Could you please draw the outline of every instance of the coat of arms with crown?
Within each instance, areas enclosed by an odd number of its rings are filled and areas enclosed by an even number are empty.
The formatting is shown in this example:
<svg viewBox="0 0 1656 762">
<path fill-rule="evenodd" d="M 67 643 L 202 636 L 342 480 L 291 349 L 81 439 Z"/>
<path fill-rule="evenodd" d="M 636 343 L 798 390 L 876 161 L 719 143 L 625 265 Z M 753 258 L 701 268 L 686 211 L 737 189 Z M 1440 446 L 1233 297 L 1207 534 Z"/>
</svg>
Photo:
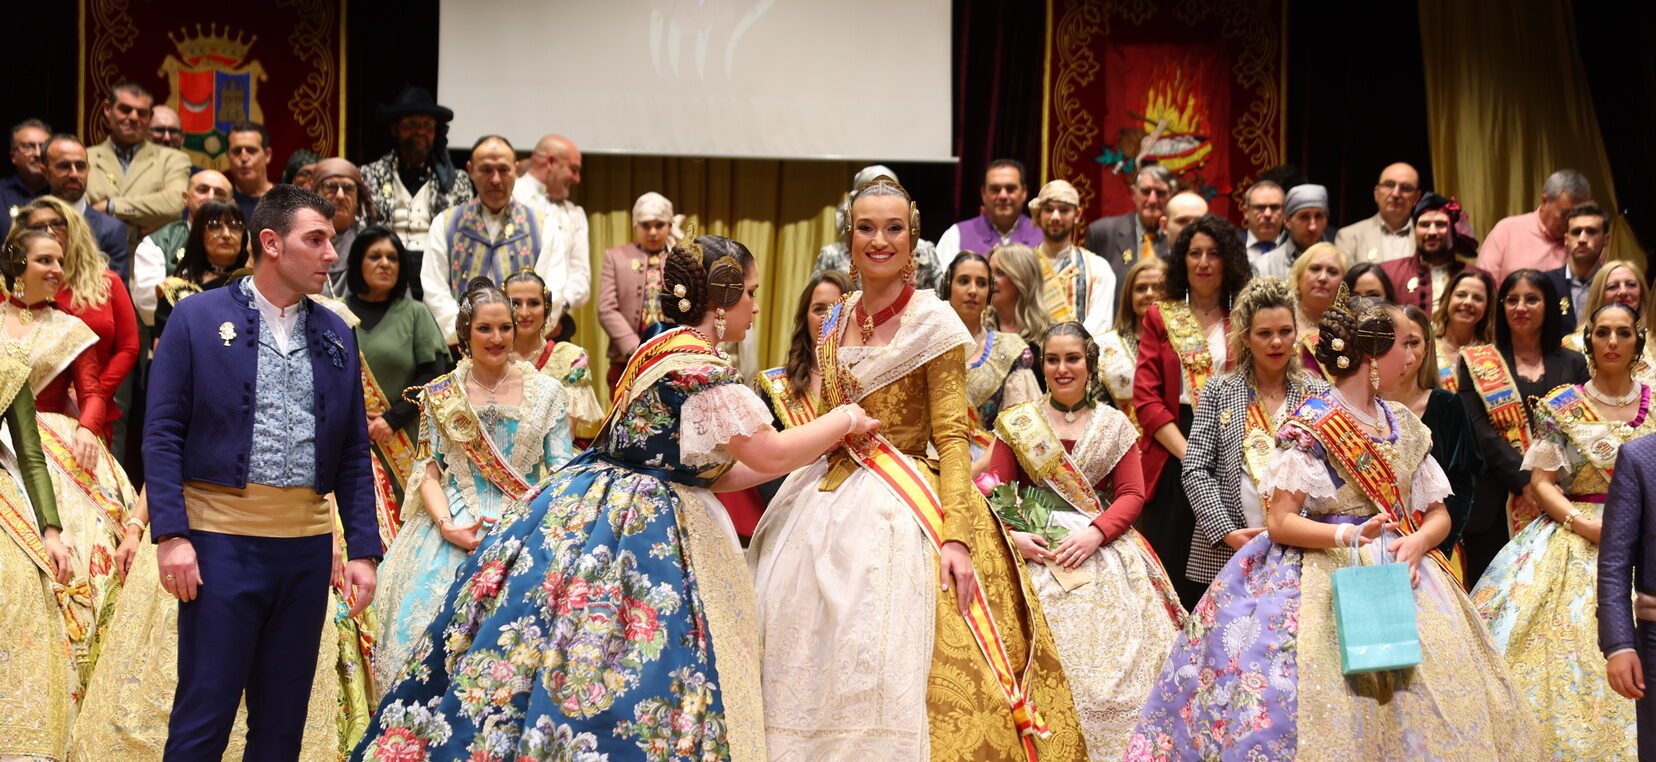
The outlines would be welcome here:
<svg viewBox="0 0 1656 762">
<path fill-rule="evenodd" d="M 178 112 L 185 136 L 184 149 L 197 167 L 228 169 L 228 129 L 239 121 L 249 120 L 263 123 L 264 116 L 257 99 L 258 83 L 267 79 L 263 66 L 258 60 L 248 60 L 249 51 L 258 39 L 256 35 L 245 39 L 242 32 L 212 24 L 205 33 L 198 24 L 192 33 L 187 28 L 167 35 L 177 49 L 177 56 L 168 54 L 157 73 L 167 77 L 171 93 L 166 104 Z"/>
</svg>

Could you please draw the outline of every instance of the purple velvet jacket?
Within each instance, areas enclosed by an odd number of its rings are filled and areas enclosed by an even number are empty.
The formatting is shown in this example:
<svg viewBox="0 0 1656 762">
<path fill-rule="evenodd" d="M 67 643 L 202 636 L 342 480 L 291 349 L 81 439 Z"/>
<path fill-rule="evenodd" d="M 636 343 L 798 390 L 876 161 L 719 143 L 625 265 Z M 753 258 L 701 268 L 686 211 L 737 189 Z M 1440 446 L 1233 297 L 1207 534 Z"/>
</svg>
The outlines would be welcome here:
<svg viewBox="0 0 1656 762">
<path fill-rule="evenodd" d="M 190 480 L 240 488 L 246 487 L 252 446 L 259 312 L 234 283 L 179 300 L 155 351 L 151 366 L 144 445 L 152 537 L 190 533 L 181 487 Z M 332 312 L 305 299 L 316 416 L 315 447 L 317 494 L 334 493 L 351 559 L 382 556 L 375 510 L 359 353 L 353 332 Z M 219 332 L 226 323 L 233 327 L 236 335 L 227 344 Z M 343 342 L 343 351 L 323 337 L 329 331 Z"/>
<path fill-rule="evenodd" d="M 1630 590 L 1650 591 L 1649 579 L 1656 562 L 1656 435 L 1632 440 L 1620 448 L 1604 508 L 1598 560 L 1597 615 L 1600 647 L 1604 654 L 1636 646 L 1635 621 L 1630 599 Z"/>
</svg>

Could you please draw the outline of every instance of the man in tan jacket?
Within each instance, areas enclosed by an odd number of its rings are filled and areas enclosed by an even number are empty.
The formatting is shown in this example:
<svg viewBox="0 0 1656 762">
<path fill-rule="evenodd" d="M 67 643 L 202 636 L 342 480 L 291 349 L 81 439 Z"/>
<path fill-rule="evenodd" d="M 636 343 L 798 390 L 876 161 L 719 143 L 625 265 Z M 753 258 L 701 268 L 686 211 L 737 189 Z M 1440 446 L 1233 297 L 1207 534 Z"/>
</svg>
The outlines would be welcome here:
<svg viewBox="0 0 1656 762">
<path fill-rule="evenodd" d="M 86 148 L 90 165 L 85 198 L 89 205 L 122 221 L 128 228 L 129 245 L 134 245 L 145 234 L 180 218 L 183 208 L 183 194 L 188 184 L 190 160 L 183 151 L 158 145 L 148 140 L 154 97 L 141 85 L 130 81 L 115 84 L 103 111 L 109 136 L 103 143 Z"/>
</svg>

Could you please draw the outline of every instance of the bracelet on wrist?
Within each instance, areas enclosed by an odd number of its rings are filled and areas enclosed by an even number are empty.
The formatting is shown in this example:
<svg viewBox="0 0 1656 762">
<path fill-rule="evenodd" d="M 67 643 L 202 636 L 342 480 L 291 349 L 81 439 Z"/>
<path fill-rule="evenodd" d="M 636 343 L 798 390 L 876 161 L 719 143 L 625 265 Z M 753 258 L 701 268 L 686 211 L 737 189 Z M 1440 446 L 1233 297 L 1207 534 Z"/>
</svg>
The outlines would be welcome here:
<svg viewBox="0 0 1656 762">
<path fill-rule="evenodd" d="M 1573 522 L 1582 515 L 1582 511 L 1577 509 L 1568 514 L 1562 523 L 1564 528 L 1568 531 L 1573 531 Z"/>
<path fill-rule="evenodd" d="M 847 416 L 849 422 L 846 435 L 850 435 L 857 427 L 859 422 L 856 416 L 849 407 L 842 406 L 838 409 Z"/>
</svg>

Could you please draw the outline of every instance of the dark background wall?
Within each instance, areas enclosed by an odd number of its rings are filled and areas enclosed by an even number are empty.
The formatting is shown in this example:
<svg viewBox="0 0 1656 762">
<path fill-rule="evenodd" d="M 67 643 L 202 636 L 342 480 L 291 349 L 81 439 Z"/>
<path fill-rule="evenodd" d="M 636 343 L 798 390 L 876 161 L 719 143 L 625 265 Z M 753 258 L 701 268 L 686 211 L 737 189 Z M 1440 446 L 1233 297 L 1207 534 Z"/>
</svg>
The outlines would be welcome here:
<svg viewBox="0 0 1656 762">
<path fill-rule="evenodd" d="M 1286 160 L 1330 189 L 1333 219 L 1341 225 L 1373 214 L 1372 187 L 1380 168 L 1393 161 L 1409 161 L 1421 170 L 1425 187 L 1432 188 L 1418 17 L 1413 3 L 1371 2 L 1332 4 L 1310 0 L 1288 0 Z M 992 158 L 1012 157 L 1039 171 L 1044 4 L 975 0 L 954 0 L 954 148 L 959 164 L 891 164 L 921 205 L 926 236 L 934 239 L 954 220 L 976 214 L 982 169 Z M 1656 4 L 1577 4 L 1575 12 L 1580 48 L 1624 215 L 1642 240 L 1656 243 L 1656 145 L 1647 138 L 1656 119 L 1656 50 L 1640 37 L 1656 26 Z M 363 162 L 391 149 L 387 128 L 374 119 L 374 109 L 408 83 L 435 89 L 438 0 L 348 0 L 348 157 Z M 71 0 L 14 4 L 0 30 L 0 45 L 9 52 L 10 96 L 0 102 L 0 126 L 38 115 L 59 129 L 72 129 L 75 117 L 77 4 Z M 10 173 L 9 158 L 0 158 L 0 175 Z"/>
</svg>

